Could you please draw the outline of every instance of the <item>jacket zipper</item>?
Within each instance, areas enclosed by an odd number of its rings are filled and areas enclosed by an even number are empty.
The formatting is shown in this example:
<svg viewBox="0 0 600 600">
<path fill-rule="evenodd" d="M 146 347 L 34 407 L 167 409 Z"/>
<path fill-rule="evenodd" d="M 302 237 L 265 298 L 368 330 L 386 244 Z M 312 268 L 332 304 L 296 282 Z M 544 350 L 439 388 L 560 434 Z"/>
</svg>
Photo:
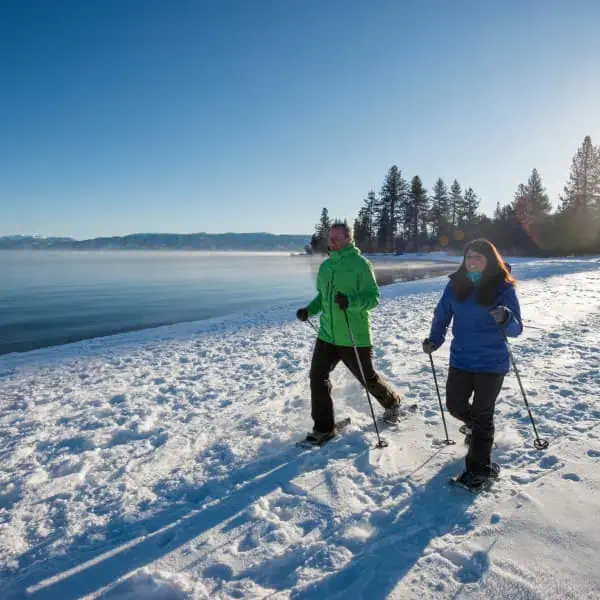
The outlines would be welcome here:
<svg viewBox="0 0 600 600">
<path fill-rule="evenodd" d="M 335 345 L 335 331 L 333 309 L 333 284 L 334 272 L 332 269 L 332 277 L 330 282 L 328 282 L 329 309 L 330 314 L 331 330 L 332 343 Z"/>
</svg>

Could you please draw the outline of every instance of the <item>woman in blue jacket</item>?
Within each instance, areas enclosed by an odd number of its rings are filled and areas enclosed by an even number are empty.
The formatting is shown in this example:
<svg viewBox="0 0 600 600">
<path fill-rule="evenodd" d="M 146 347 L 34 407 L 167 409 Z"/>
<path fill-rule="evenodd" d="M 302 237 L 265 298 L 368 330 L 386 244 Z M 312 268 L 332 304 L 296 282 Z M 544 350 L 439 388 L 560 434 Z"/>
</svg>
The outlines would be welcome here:
<svg viewBox="0 0 600 600">
<path fill-rule="evenodd" d="M 450 276 L 450 280 L 435 310 L 429 337 L 423 341 L 423 351 L 429 355 L 443 344 L 449 324 L 453 321 L 449 371 L 446 388 L 447 408 L 454 417 L 464 422 L 466 432 L 471 435 L 469 449 L 466 459 L 466 469 L 457 481 L 471 488 L 482 488 L 489 478 L 497 476 L 499 468 L 490 461 L 494 434 L 494 417 L 495 403 L 501 389 L 504 377 L 510 369 L 510 357 L 504 336 L 517 337 L 522 331 L 520 308 L 515 289 L 516 283 L 494 245 L 487 240 L 479 239 L 471 242 L 466 246 L 463 262 L 458 270 Z"/>
</svg>

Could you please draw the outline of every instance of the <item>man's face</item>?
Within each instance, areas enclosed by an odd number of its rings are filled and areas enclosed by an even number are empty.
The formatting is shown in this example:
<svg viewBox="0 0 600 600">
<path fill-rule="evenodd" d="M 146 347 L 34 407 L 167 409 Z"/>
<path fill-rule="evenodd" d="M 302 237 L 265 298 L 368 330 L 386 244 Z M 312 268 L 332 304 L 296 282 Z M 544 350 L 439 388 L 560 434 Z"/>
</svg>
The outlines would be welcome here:
<svg viewBox="0 0 600 600">
<path fill-rule="evenodd" d="M 331 250 L 336 251 L 340 250 L 346 246 L 349 242 L 349 238 L 347 238 L 343 227 L 332 227 L 329 232 L 329 246 Z"/>
</svg>

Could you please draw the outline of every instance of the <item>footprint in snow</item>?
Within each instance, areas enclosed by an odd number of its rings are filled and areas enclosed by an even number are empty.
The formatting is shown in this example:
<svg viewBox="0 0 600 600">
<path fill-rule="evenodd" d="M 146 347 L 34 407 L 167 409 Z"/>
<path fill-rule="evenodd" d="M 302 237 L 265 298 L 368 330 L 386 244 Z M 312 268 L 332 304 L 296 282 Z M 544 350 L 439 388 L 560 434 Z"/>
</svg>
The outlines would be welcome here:
<svg viewBox="0 0 600 600">
<path fill-rule="evenodd" d="M 114 395 L 108 402 L 112 405 L 116 405 L 124 403 L 126 400 L 126 396 L 123 394 L 117 394 L 119 395 Z"/>
<path fill-rule="evenodd" d="M 550 469 L 556 465 L 559 461 L 558 457 L 550 455 L 545 457 L 540 461 L 539 466 L 544 469 Z"/>
<path fill-rule="evenodd" d="M 175 533 L 173 532 L 168 532 L 161 536 L 161 537 L 157 543 L 157 547 L 163 548 L 167 546 L 173 541 L 175 537 Z"/>
<path fill-rule="evenodd" d="M 228 565 L 222 564 L 217 563 L 209 566 L 205 569 L 203 573 L 204 577 L 211 579 L 222 580 L 229 580 L 233 577 L 233 572 L 232 568 Z"/>
<path fill-rule="evenodd" d="M 460 570 L 455 577 L 461 583 L 466 584 L 475 583 L 480 580 L 489 568 L 490 566 L 490 562 L 487 553 L 481 551 L 477 551 L 470 557 L 465 560 L 464 561 Z"/>
<path fill-rule="evenodd" d="M 251 532 L 245 536 L 243 540 L 238 544 L 237 549 L 238 553 L 245 553 L 254 549 L 260 544 L 260 539 Z"/>
</svg>

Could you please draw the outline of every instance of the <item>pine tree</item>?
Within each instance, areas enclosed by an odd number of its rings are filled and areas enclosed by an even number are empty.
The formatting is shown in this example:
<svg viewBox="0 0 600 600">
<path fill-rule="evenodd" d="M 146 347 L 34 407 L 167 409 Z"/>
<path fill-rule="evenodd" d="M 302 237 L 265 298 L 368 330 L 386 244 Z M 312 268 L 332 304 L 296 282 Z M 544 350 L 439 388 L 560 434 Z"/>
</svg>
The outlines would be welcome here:
<svg viewBox="0 0 600 600">
<path fill-rule="evenodd" d="M 526 185 L 520 183 L 514 197 L 513 205 L 516 214 L 520 222 L 526 227 L 540 224 L 543 220 L 549 216 L 552 208 L 551 203 L 543 185 L 542 180 L 537 170 L 534 167 Z"/>
<path fill-rule="evenodd" d="M 406 221 L 409 225 L 410 236 L 416 241 L 420 234 L 427 236 L 427 224 L 429 204 L 429 199 L 419 176 L 414 176 L 411 182 L 411 186 L 409 195 L 407 208 Z"/>
<path fill-rule="evenodd" d="M 552 209 L 552 205 L 547 193 L 543 185 L 541 177 L 536 169 L 534 168 L 528 180 L 529 196 L 529 200 L 531 207 L 531 211 L 534 217 L 534 219 L 538 221 L 550 215 Z"/>
<path fill-rule="evenodd" d="M 562 204 L 556 222 L 563 248 L 569 251 L 582 252 L 595 251 L 600 248 L 600 148 L 593 146 L 590 136 L 586 136 L 582 145 L 573 158 L 569 180 L 565 186 L 561 198 Z"/>
<path fill-rule="evenodd" d="M 328 213 L 328 209 L 324 207 L 322 210 L 320 219 L 319 223 L 316 228 L 318 234 L 322 237 L 326 237 L 331 227 L 331 221 Z"/>
<path fill-rule="evenodd" d="M 569 180 L 565 186 L 561 198 L 563 211 L 571 209 L 578 213 L 592 211 L 600 208 L 600 148 L 595 147 L 592 143 L 590 136 L 586 136 L 582 145 L 573 158 Z"/>
<path fill-rule="evenodd" d="M 398 229 L 398 225 L 402 220 L 405 209 L 408 187 L 407 182 L 402 178 L 401 171 L 394 165 L 388 170 L 380 193 L 381 215 L 385 209 L 387 215 L 388 225 L 386 235 L 384 236 L 386 249 L 390 252 L 394 247 L 394 240 L 397 234 Z"/>
<path fill-rule="evenodd" d="M 471 187 L 464 192 L 463 205 L 463 210 L 462 215 L 464 220 L 469 227 L 475 224 L 479 209 L 480 200 Z"/>
<path fill-rule="evenodd" d="M 495 208 L 493 220 L 497 221 L 502 219 L 502 209 L 499 201 L 498 201 Z"/>
<path fill-rule="evenodd" d="M 514 209 L 512 204 L 501 206 L 498 201 L 494 214 L 494 219 L 491 224 L 489 237 L 498 247 L 507 251 L 516 248 L 515 244 L 516 234 L 518 233 Z"/>
<path fill-rule="evenodd" d="M 328 244 L 328 233 L 331 226 L 331 220 L 330 220 L 327 208 L 323 208 L 322 210 L 320 219 L 318 223 L 315 227 L 315 232 L 311 238 L 311 246 L 314 252 L 320 252 L 324 253 L 327 252 Z"/>
<path fill-rule="evenodd" d="M 521 213 L 525 213 L 525 206 L 527 202 L 528 194 L 528 189 L 526 185 L 521 183 L 518 186 L 515 192 L 513 202 L 513 206 L 517 214 Z"/>
<path fill-rule="evenodd" d="M 379 251 L 387 252 L 388 251 L 390 224 L 390 219 L 388 207 L 385 205 L 380 205 L 380 209 L 377 226 L 377 247 Z"/>
<path fill-rule="evenodd" d="M 439 177 L 434 186 L 433 191 L 431 214 L 431 221 L 434 235 L 439 239 L 443 235 L 448 235 L 448 226 L 451 220 L 450 211 L 450 204 L 447 187 L 442 179 Z"/>
<path fill-rule="evenodd" d="M 455 178 L 450 189 L 450 213 L 451 223 L 453 227 L 457 227 L 459 224 L 460 218 L 463 211 L 463 199 L 462 188 Z"/>
<path fill-rule="evenodd" d="M 368 194 L 367 198 L 364 200 L 364 204 L 363 208 L 366 231 L 369 237 L 373 239 L 375 231 L 374 229 L 375 211 L 375 207 L 377 203 L 377 198 L 375 193 L 372 189 Z"/>
<path fill-rule="evenodd" d="M 353 227 L 353 235 L 355 243 L 362 251 L 365 251 L 365 247 L 367 243 L 367 236 L 365 230 L 364 225 L 361 219 L 361 214 L 359 210 L 359 216 L 354 220 Z"/>
<path fill-rule="evenodd" d="M 354 235 L 355 241 L 361 250 L 366 251 L 372 251 L 374 243 L 374 210 L 377 203 L 377 199 L 374 191 L 370 191 L 367 197 L 363 201 L 363 205 L 359 211 L 358 217 L 355 221 L 354 228 Z"/>
</svg>

